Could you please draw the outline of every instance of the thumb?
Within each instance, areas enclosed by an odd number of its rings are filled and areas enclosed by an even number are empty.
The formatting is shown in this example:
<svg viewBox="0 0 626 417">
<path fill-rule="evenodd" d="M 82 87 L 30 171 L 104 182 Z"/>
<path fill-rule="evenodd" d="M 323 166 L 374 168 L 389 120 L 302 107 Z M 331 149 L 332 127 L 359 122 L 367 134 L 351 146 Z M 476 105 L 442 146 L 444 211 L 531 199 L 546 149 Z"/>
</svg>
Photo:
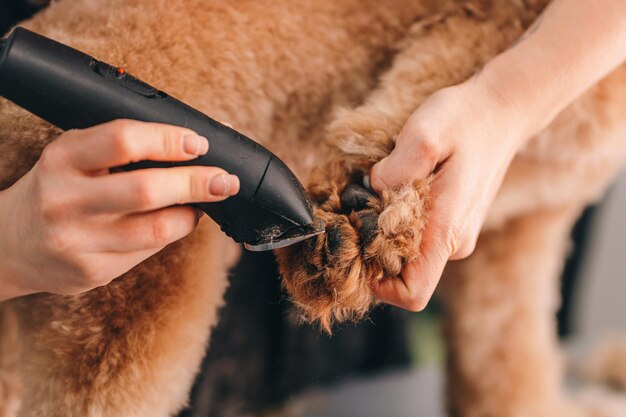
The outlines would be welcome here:
<svg viewBox="0 0 626 417">
<path fill-rule="evenodd" d="M 437 165 L 439 150 L 435 143 L 423 136 L 419 136 L 403 130 L 398 137 L 394 148 L 391 153 L 373 166 L 370 173 L 371 181 L 371 185 L 374 191 L 380 192 L 384 189 L 397 188 L 405 184 L 415 180 L 425 178 L 430 175 Z"/>
</svg>

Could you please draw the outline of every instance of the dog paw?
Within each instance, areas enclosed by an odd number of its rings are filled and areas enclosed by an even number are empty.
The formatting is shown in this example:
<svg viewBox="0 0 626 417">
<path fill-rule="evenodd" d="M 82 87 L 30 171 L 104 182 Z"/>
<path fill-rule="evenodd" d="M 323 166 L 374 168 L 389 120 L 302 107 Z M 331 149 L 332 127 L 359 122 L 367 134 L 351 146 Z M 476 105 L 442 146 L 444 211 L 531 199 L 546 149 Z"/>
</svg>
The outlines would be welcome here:
<svg viewBox="0 0 626 417">
<path fill-rule="evenodd" d="M 428 180 L 420 181 L 397 190 L 390 190 L 378 195 L 357 184 L 354 179 L 343 182 L 327 182 L 325 187 L 319 184 L 310 187 L 310 192 L 317 204 L 315 215 L 325 223 L 325 233 L 278 251 L 277 257 L 284 285 L 295 303 L 300 307 L 306 321 L 319 322 L 326 331 L 330 331 L 332 323 L 362 319 L 376 301 L 371 288 L 381 279 L 396 279 L 405 263 L 417 255 L 425 220 L 425 207 L 429 184 Z"/>
</svg>

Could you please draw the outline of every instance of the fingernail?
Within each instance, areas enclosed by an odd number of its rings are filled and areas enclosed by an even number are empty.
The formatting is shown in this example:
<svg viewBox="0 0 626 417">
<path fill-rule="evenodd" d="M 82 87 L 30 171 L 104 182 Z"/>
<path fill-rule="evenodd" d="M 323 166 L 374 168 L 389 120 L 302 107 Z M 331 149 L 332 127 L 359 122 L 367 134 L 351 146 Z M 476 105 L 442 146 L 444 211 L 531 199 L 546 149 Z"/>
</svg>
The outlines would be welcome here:
<svg viewBox="0 0 626 417">
<path fill-rule="evenodd" d="M 229 196 L 237 194 L 240 185 L 238 177 L 234 175 L 226 174 L 221 174 L 212 178 L 210 183 L 209 190 L 212 195 L 221 196 Z"/>
<path fill-rule="evenodd" d="M 203 155 L 208 152 L 209 144 L 208 140 L 204 137 L 200 136 L 196 134 L 190 134 L 183 137 L 184 149 L 185 153 L 192 155 Z"/>
</svg>

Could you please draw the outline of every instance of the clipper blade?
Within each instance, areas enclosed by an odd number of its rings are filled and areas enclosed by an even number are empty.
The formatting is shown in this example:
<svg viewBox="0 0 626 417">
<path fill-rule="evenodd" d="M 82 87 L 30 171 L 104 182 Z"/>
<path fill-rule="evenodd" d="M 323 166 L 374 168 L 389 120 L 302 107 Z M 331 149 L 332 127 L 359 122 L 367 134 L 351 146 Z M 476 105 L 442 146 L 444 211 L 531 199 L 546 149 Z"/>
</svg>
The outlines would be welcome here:
<svg viewBox="0 0 626 417">
<path fill-rule="evenodd" d="M 256 244 L 244 243 L 244 247 L 248 250 L 254 252 L 267 251 L 286 247 L 321 234 L 325 232 L 324 223 L 318 219 L 308 229 L 308 231 L 303 234 L 292 234 L 287 232 L 282 235 L 273 238 L 266 242 L 261 242 Z"/>
</svg>

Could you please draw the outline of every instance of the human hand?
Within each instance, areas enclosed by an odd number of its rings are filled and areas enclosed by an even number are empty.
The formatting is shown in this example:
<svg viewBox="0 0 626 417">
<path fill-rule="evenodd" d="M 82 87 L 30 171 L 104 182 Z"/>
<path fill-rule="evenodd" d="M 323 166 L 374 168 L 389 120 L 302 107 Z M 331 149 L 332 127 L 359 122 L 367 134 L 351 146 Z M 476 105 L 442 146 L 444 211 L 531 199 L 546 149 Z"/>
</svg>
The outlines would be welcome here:
<svg viewBox="0 0 626 417">
<path fill-rule="evenodd" d="M 201 213 L 184 203 L 221 201 L 237 193 L 239 189 L 239 179 L 219 168 L 198 166 L 161 169 L 145 169 L 128 172 L 110 173 L 110 168 L 142 160 L 167 161 L 181 161 L 193 159 L 209 151 L 209 142 L 188 129 L 166 125 L 122 120 L 87 129 L 67 131 L 45 148 L 39 160 L 32 169 L 11 187 L 0 192 L 0 273 L 0 300 L 38 292 L 76 294 L 106 284 L 171 243 L 187 235 L 196 227 Z"/>
<path fill-rule="evenodd" d="M 431 97 L 412 115 L 400 134 L 393 152 L 372 168 L 371 185 L 377 191 L 434 174 L 428 220 L 418 257 L 406 265 L 400 277 L 385 279 L 373 290 L 382 301 L 412 310 L 422 310 L 432 295 L 448 259 L 462 259 L 472 253 L 487 211 L 514 155 L 524 141 L 544 128 L 576 97 L 623 62 L 626 56 L 626 2 L 612 0 L 600 7 L 595 3 L 582 0 L 570 0 L 551 3 L 520 39 L 507 50 L 493 58 L 475 77 L 457 86 L 441 90 Z"/>
<path fill-rule="evenodd" d="M 371 187 L 378 192 L 433 175 L 428 212 L 428 221 L 424 231 L 419 255 L 405 266 L 400 277 L 389 277 L 383 280 L 372 290 L 381 301 L 414 311 L 422 310 L 430 299 L 448 260 L 461 259 L 470 255 L 473 251 L 488 209 L 515 154 L 525 138 L 520 111 L 513 103 L 506 103 L 497 95 L 477 84 L 472 79 L 462 84 L 441 90 L 430 97 L 411 116 L 398 136 L 395 148 L 390 155 L 374 166 L 371 172 Z"/>
</svg>

